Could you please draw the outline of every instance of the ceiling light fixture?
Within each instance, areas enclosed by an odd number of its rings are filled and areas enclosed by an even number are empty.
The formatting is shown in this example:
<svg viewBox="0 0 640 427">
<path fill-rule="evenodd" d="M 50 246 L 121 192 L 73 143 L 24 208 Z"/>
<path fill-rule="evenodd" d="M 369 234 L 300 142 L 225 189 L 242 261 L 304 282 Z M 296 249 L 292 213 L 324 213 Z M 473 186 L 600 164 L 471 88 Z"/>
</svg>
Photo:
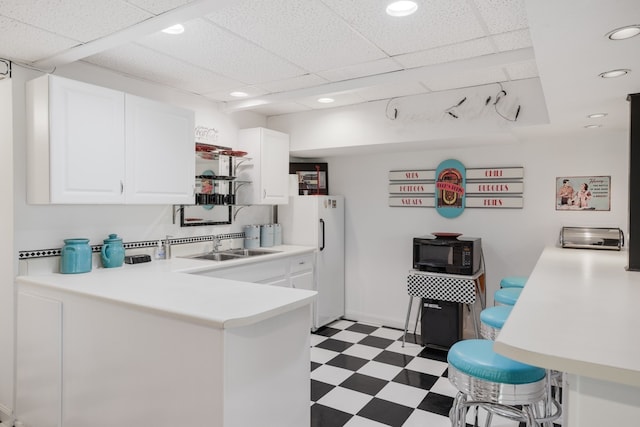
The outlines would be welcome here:
<svg viewBox="0 0 640 427">
<path fill-rule="evenodd" d="M 416 12 L 419 6 L 413 1 L 401 0 L 403 1 L 397 1 L 389 4 L 386 9 L 386 13 L 391 16 L 396 17 L 402 17 L 410 15 Z"/>
<path fill-rule="evenodd" d="M 591 119 L 606 117 L 607 115 L 607 113 L 596 113 L 586 116 Z"/>
<path fill-rule="evenodd" d="M 602 125 L 598 124 L 593 124 L 584 126 L 586 129 L 593 129 L 602 127 Z"/>
<path fill-rule="evenodd" d="M 171 26 L 164 29 L 161 31 L 167 34 L 174 35 L 182 34 L 185 30 L 183 25 L 179 24 L 178 24 Z"/>
<path fill-rule="evenodd" d="M 239 91 L 235 91 L 230 93 L 230 96 L 235 97 L 241 98 L 242 97 L 246 97 L 249 95 L 245 92 Z"/>
<path fill-rule="evenodd" d="M 606 34 L 606 37 L 612 40 L 622 40 L 630 38 L 640 34 L 640 25 L 631 25 L 616 29 Z"/>
<path fill-rule="evenodd" d="M 612 78 L 619 77 L 623 76 L 627 74 L 632 71 L 629 69 L 614 69 L 616 70 L 612 70 L 605 72 L 601 73 L 598 75 L 602 78 Z"/>
<path fill-rule="evenodd" d="M 333 103 L 335 100 L 333 98 L 329 98 L 328 97 L 324 98 L 319 98 L 317 101 L 317 102 L 326 104 L 329 103 Z"/>
</svg>

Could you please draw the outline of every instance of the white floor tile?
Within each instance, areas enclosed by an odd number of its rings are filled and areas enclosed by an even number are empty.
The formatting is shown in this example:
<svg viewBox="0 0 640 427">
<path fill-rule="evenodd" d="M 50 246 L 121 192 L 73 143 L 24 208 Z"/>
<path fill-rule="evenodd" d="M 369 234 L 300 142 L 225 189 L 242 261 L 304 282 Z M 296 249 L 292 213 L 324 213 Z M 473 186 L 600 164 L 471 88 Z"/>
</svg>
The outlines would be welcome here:
<svg viewBox="0 0 640 427">
<path fill-rule="evenodd" d="M 401 427 L 451 427 L 451 422 L 448 417 L 436 414 L 418 409 L 417 408 L 405 422 Z"/>
<path fill-rule="evenodd" d="M 329 325 L 328 326 L 335 329 L 345 329 L 355 324 L 356 322 L 345 320 L 339 320 L 334 322 Z"/>
<path fill-rule="evenodd" d="M 367 337 L 367 334 L 350 331 L 346 330 L 342 330 L 331 337 L 331 338 L 347 342 L 356 343 Z"/>
<path fill-rule="evenodd" d="M 314 362 L 321 363 L 323 364 L 329 361 L 341 353 L 321 348 L 313 347 L 310 350 L 310 360 Z"/>
<path fill-rule="evenodd" d="M 369 335 L 385 338 L 392 339 L 396 340 L 401 338 L 403 333 L 403 331 L 383 327 L 376 330 Z"/>
<path fill-rule="evenodd" d="M 379 348 L 359 344 L 355 344 L 341 353 L 348 355 L 356 357 L 364 358 L 365 359 L 370 360 L 374 358 L 384 350 Z"/>
<path fill-rule="evenodd" d="M 417 357 L 407 364 L 406 369 L 412 370 L 425 373 L 432 375 L 438 376 L 442 375 L 449 365 L 445 362 L 442 362 L 430 359 L 419 357 Z"/>
<path fill-rule="evenodd" d="M 491 427 L 518 427 L 520 422 L 510 420 L 506 418 L 494 415 L 492 420 Z M 487 413 L 484 409 L 480 409 L 478 415 L 478 425 L 484 425 L 486 419 Z M 475 418 L 475 411 L 471 409 L 467 412 L 466 422 L 473 425 Z"/>
<path fill-rule="evenodd" d="M 431 388 L 430 391 L 443 395 L 453 397 L 457 395 L 458 391 L 450 382 L 447 378 L 441 376 Z"/>
<path fill-rule="evenodd" d="M 407 342 L 403 348 L 401 341 L 396 341 L 392 344 L 386 348 L 386 350 L 411 356 L 417 356 L 425 348 L 417 344 Z"/>
<path fill-rule="evenodd" d="M 386 427 L 386 424 L 384 424 L 362 417 L 356 415 L 347 422 L 344 427 Z"/>
<path fill-rule="evenodd" d="M 382 399 L 414 408 L 419 405 L 428 393 L 428 390 L 426 390 L 398 383 L 390 382 L 376 394 L 376 397 Z"/>
<path fill-rule="evenodd" d="M 388 380 L 392 380 L 403 368 L 392 365 L 377 362 L 373 361 L 370 361 L 357 371 L 359 373 L 377 378 Z"/>
<path fill-rule="evenodd" d="M 354 373 L 352 371 L 337 367 L 326 365 L 324 365 L 319 367 L 311 372 L 311 379 L 334 385 L 338 385 L 341 383 Z"/>
<path fill-rule="evenodd" d="M 361 410 L 372 398 L 371 396 L 360 392 L 340 387 L 336 387 L 316 402 L 318 403 L 348 413 L 355 414 Z"/>
</svg>

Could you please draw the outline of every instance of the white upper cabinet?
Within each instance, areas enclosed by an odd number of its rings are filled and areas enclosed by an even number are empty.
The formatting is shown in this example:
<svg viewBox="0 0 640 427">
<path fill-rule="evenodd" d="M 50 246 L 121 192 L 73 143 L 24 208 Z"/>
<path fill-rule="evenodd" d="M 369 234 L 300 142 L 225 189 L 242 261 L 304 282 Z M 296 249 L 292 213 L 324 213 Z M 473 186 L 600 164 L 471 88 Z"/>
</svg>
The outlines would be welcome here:
<svg viewBox="0 0 640 427">
<path fill-rule="evenodd" d="M 46 74 L 27 83 L 27 202 L 37 204 L 45 203 L 58 204 L 173 204 L 192 203 L 194 182 L 194 117 L 193 112 L 126 94 L 122 92 Z"/>
<path fill-rule="evenodd" d="M 239 149 L 247 152 L 252 161 L 244 170 L 238 173 L 239 177 L 245 178 L 251 182 L 250 186 L 253 190 L 240 191 L 238 195 L 242 195 L 241 204 L 264 204 L 269 205 L 288 204 L 289 192 L 289 135 L 265 128 L 253 128 L 239 130 Z"/>
</svg>

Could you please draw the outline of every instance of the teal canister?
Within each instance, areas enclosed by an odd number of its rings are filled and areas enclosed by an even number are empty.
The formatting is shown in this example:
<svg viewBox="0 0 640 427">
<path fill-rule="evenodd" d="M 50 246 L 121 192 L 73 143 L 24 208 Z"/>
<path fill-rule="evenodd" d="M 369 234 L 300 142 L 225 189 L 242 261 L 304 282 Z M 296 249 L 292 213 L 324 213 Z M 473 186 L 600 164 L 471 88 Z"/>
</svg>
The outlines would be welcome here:
<svg viewBox="0 0 640 427">
<path fill-rule="evenodd" d="M 122 240 L 117 234 L 110 234 L 108 238 L 103 240 L 103 244 L 101 250 L 101 260 L 104 268 L 110 268 L 119 267 L 123 265 L 125 255 L 125 251 Z"/>
<path fill-rule="evenodd" d="M 60 272 L 64 274 L 73 274 L 90 272 L 92 269 L 92 251 L 89 243 L 89 239 L 81 238 L 64 239 L 65 244 L 61 251 Z"/>
</svg>

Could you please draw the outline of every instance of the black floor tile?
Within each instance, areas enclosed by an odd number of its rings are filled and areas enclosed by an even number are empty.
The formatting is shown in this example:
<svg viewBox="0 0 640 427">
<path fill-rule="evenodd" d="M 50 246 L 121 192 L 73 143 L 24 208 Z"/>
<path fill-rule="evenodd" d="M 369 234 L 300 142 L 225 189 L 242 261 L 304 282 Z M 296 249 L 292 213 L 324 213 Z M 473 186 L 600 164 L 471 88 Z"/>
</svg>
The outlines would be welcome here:
<svg viewBox="0 0 640 427">
<path fill-rule="evenodd" d="M 450 410 L 453 405 L 453 398 L 435 393 L 430 392 L 423 400 L 418 406 L 418 408 L 423 410 L 445 416 L 448 416 Z"/>
<path fill-rule="evenodd" d="M 316 403 L 311 408 L 311 427 L 343 427 L 353 416 L 353 415 L 328 407 Z"/>
<path fill-rule="evenodd" d="M 425 373 L 404 369 L 391 381 L 399 383 L 426 390 L 430 390 L 438 379 L 438 376 L 430 375 Z"/>
<path fill-rule="evenodd" d="M 321 348 L 338 352 L 341 352 L 352 346 L 354 344 L 347 342 L 329 338 L 315 346 L 318 348 Z"/>
<path fill-rule="evenodd" d="M 321 366 L 323 365 L 320 363 L 315 362 L 311 361 L 311 368 L 310 370 L 312 371 Z"/>
<path fill-rule="evenodd" d="M 418 355 L 418 357 L 422 357 L 431 359 L 444 362 L 447 362 L 447 351 L 445 350 L 436 349 L 431 347 L 425 347 Z"/>
<path fill-rule="evenodd" d="M 315 330 L 314 334 L 323 336 L 330 337 L 336 334 L 341 331 L 340 329 L 332 328 L 327 326 L 319 328 L 316 332 Z"/>
<path fill-rule="evenodd" d="M 318 400 L 330 391 L 336 387 L 333 385 L 311 379 L 311 401 L 315 402 Z"/>
<path fill-rule="evenodd" d="M 374 396 L 383 388 L 388 384 L 388 381 L 373 377 L 357 373 L 355 373 L 342 383 L 341 382 L 340 387 L 346 388 Z"/>
<path fill-rule="evenodd" d="M 397 427 L 401 427 L 411 414 L 415 409 L 377 398 L 374 398 L 359 411 L 357 415 L 390 426 Z"/>
<path fill-rule="evenodd" d="M 374 356 L 374 361 L 388 364 L 400 367 L 405 367 L 414 357 L 406 355 L 389 351 L 383 351 L 375 357 Z"/>
<path fill-rule="evenodd" d="M 368 336 L 357 343 L 383 349 L 386 348 L 395 341 L 389 339 L 373 336 Z"/>
<path fill-rule="evenodd" d="M 369 362 L 369 360 L 360 358 L 353 356 L 342 354 L 340 354 L 326 363 L 327 365 L 334 366 L 346 369 L 353 371 L 356 371 Z"/>
<path fill-rule="evenodd" d="M 366 334 L 370 334 L 380 328 L 374 326 L 356 323 L 355 324 L 345 329 L 353 332 L 357 332 Z"/>
</svg>

